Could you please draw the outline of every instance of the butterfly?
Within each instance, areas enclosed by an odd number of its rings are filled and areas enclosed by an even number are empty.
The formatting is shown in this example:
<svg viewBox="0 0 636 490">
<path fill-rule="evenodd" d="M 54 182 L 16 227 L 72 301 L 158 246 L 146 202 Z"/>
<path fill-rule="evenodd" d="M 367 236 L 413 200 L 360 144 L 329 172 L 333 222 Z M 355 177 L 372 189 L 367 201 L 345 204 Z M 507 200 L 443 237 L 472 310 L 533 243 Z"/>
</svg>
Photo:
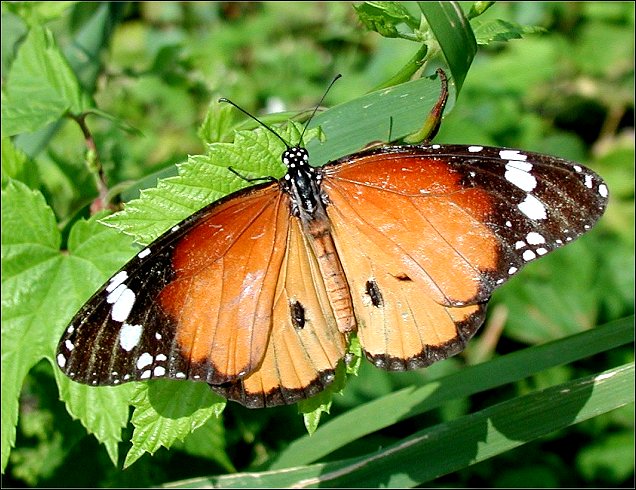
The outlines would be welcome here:
<svg viewBox="0 0 636 490">
<path fill-rule="evenodd" d="M 315 395 L 331 384 L 355 334 L 366 358 L 379 368 L 400 371 L 424 367 L 460 352 L 482 324 L 491 293 L 530 262 L 566 244 L 588 231 L 603 214 L 608 200 L 608 188 L 599 175 L 577 163 L 546 155 L 513 149 L 463 145 L 389 145 L 360 151 L 314 169 L 305 148 L 286 144 L 281 160 L 288 170 L 281 180 L 266 179 L 210 204 L 171 228 L 140 252 L 105 283 L 74 316 L 59 342 L 55 360 L 69 378 L 90 385 L 110 385 L 161 378 L 201 381 L 226 398 L 252 408 L 290 404 Z"/>
</svg>

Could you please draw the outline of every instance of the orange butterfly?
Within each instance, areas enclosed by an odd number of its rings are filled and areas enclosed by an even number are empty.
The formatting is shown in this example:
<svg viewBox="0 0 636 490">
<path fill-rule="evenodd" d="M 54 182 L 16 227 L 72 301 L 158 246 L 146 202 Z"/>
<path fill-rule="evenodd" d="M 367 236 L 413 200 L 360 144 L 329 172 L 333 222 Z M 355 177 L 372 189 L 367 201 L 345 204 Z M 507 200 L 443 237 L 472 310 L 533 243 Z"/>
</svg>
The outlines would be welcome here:
<svg viewBox="0 0 636 490">
<path fill-rule="evenodd" d="M 269 180 L 234 193 L 198 211 L 159 237 L 116 273 L 77 313 L 61 338 L 56 363 L 71 379 L 95 386 L 158 378 L 186 379 L 205 382 L 222 395 L 251 408 L 293 403 L 318 393 L 333 381 L 336 366 L 344 358 L 351 335 L 356 334 L 366 357 L 378 367 L 390 370 L 417 369 L 460 352 L 482 323 L 491 292 L 529 262 L 569 242 L 589 230 L 603 214 L 608 198 L 608 187 L 598 175 L 579 164 L 554 157 L 519 150 L 459 145 L 385 146 L 349 155 L 317 169 L 310 166 L 307 150 L 287 144 L 282 159 L 288 171 L 280 181 Z"/>
</svg>

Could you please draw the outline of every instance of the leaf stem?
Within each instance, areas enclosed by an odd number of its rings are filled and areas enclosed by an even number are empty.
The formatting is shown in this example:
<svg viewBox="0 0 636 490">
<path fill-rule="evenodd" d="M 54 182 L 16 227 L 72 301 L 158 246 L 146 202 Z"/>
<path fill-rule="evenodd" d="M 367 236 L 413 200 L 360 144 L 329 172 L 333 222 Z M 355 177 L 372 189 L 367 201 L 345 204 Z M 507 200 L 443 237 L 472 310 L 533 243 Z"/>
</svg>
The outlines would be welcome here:
<svg viewBox="0 0 636 490">
<path fill-rule="evenodd" d="M 99 153 L 93 136 L 86 122 L 87 113 L 83 113 L 77 116 L 73 115 L 70 116 L 79 126 L 84 136 L 85 144 L 87 148 L 87 164 L 91 172 L 94 176 L 96 186 L 98 190 L 98 197 L 93 200 L 90 207 L 90 213 L 93 215 L 105 209 L 112 209 L 108 202 L 108 188 L 106 176 L 101 162 L 99 157 Z"/>
</svg>

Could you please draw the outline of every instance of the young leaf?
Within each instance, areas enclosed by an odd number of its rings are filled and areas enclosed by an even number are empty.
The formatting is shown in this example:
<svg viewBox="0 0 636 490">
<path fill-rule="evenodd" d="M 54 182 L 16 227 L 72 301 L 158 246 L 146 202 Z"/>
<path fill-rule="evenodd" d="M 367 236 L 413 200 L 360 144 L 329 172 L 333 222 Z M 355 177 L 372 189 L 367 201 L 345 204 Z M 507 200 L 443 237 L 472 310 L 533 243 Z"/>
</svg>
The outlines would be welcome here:
<svg viewBox="0 0 636 490">
<path fill-rule="evenodd" d="M 252 184 L 230 172 L 226 167 L 231 166 L 242 175 L 248 178 L 269 176 L 280 178 L 285 170 L 278 158 L 284 147 L 276 137 L 261 127 L 253 132 L 238 132 L 235 144 L 223 143 L 211 144 L 207 155 L 191 156 L 186 163 L 178 165 L 180 175 L 160 181 L 156 188 L 142 190 L 140 199 L 127 204 L 125 210 L 101 220 L 106 224 L 133 235 L 140 243 L 148 244 L 166 230 L 204 206 L 228 194 Z M 278 150 L 272 151 L 271 146 Z"/>
<path fill-rule="evenodd" d="M 402 23 L 406 24 L 412 30 L 416 29 L 419 25 L 419 21 L 412 16 L 399 2 L 365 2 L 359 5 L 353 5 L 356 11 L 359 19 L 368 29 L 378 32 L 381 36 L 392 38 L 401 36 L 398 27 Z"/>
<path fill-rule="evenodd" d="M 494 41 L 507 41 L 513 39 L 521 39 L 524 35 L 545 32 L 544 28 L 532 26 L 524 26 L 511 22 L 498 19 L 486 21 L 476 20 L 471 23 L 478 45 L 487 45 Z"/>
<path fill-rule="evenodd" d="M 92 105 L 90 98 L 81 88 L 75 75 L 60 51 L 51 32 L 46 28 L 34 26 L 21 46 L 9 72 L 2 96 L 2 118 L 3 134 L 9 136 L 27 132 L 33 132 L 59 119 L 67 112 L 77 115 L 89 109 Z"/>
</svg>

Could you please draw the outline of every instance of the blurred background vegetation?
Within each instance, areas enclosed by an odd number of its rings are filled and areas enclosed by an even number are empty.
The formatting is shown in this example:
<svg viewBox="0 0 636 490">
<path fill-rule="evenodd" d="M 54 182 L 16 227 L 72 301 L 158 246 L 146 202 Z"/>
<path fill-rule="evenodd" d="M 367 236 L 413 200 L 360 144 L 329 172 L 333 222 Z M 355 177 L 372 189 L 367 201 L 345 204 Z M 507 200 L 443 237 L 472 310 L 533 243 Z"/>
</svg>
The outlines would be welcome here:
<svg viewBox="0 0 636 490">
<path fill-rule="evenodd" d="M 556 254 L 530 266 L 495 295 L 484 331 L 461 356 L 412 373 L 384 373 L 364 362 L 359 376 L 349 381 L 343 396 L 335 396 L 331 416 L 405 386 L 420 385 L 472 363 L 566 335 L 634 313 L 634 4 L 630 2 L 517 2 L 496 4 L 484 16 L 545 28 L 545 32 L 481 48 L 452 112 L 446 116 L 436 142 L 506 146 L 552 154 L 582 162 L 604 176 L 612 193 L 610 207 L 589 241 L 579 245 L 574 260 Z M 88 62 L 79 77 L 92 88 L 98 107 L 136 131 L 104 119 L 91 119 L 91 126 L 110 184 L 132 183 L 206 150 L 197 132 L 210 106 L 220 95 L 231 99 L 257 115 L 283 110 L 298 111 L 313 107 L 336 72 L 345 75 L 324 101 L 327 107 L 359 97 L 390 77 L 414 54 L 414 44 L 365 31 L 350 3 L 242 2 L 149 2 L 112 4 L 112 37 L 94 50 L 102 65 L 95 73 Z M 258 469 L 306 430 L 294 407 L 251 411 L 232 403 L 226 407 L 222 432 L 189 438 L 178 447 L 147 455 L 123 472 L 113 467 L 104 449 L 65 413 L 48 362 L 33 368 L 24 387 L 16 445 L 3 479 L 3 486 L 148 486 L 196 476 Z M 633 406 L 623 407 L 434 481 L 434 485 L 538 487 L 577 486 L 633 486 Z M 32 156 L 34 178 L 63 225 L 85 214 L 96 189 L 85 164 L 85 148 L 77 126 L 68 124 L 59 128 L 44 149 L 18 136 L 16 143 Z M 68 57 L 74 58 L 73 40 L 84 31 L 101 4 L 68 2 L 23 4 L 2 7 L 2 69 L 3 83 L 34 11 L 51 30 Z M 505 397 L 506 393 L 487 392 L 401 423 L 329 455 L 331 459 L 362 454 L 395 441 L 417 429 L 483 408 Z M 506 389 L 517 394 L 633 360 L 633 348 L 623 347 L 594 358 L 550 370 Z M 550 309 L 559 321 L 553 323 L 527 315 L 529 303 Z M 550 287 L 552 283 L 560 284 L 557 294 Z"/>
</svg>

